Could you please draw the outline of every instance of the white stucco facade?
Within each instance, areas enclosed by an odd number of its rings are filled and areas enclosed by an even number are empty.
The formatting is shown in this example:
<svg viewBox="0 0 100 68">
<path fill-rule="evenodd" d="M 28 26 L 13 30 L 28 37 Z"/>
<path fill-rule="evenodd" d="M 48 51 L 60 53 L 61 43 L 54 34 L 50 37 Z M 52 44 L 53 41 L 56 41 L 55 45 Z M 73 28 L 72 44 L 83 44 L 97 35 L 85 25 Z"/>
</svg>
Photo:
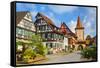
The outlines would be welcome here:
<svg viewBox="0 0 100 68">
<path fill-rule="evenodd" d="M 63 48 L 64 50 L 67 45 L 68 47 L 68 38 L 66 37 L 64 37 L 64 42 L 62 43 L 64 43 Z"/>
</svg>

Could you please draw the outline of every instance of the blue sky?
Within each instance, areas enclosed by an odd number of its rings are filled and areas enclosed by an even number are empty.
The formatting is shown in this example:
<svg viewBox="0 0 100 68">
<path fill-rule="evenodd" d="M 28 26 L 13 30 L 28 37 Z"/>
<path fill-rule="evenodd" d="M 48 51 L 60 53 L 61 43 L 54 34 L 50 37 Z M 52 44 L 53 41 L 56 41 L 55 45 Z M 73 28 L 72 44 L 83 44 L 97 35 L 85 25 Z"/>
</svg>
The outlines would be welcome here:
<svg viewBox="0 0 100 68">
<path fill-rule="evenodd" d="M 65 22 L 68 27 L 74 32 L 75 32 L 75 28 L 77 23 L 77 17 L 80 16 L 81 21 L 85 29 L 84 28 L 85 34 L 85 38 L 87 35 L 91 35 L 92 37 L 96 35 L 96 8 L 92 7 L 86 7 L 72 6 L 68 6 L 50 5 L 38 4 L 24 3 L 17 3 L 16 6 L 16 10 L 17 12 L 22 11 L 29 11 L 31 12 L 33 21 L 35 21 L 35 17 L 38 12 L 40 12 L 44 14 L 44 15 L 48 17 L 53 21 L 56 26 L 60 27 L 61 23 L 61 22 Z"/>
</svg>

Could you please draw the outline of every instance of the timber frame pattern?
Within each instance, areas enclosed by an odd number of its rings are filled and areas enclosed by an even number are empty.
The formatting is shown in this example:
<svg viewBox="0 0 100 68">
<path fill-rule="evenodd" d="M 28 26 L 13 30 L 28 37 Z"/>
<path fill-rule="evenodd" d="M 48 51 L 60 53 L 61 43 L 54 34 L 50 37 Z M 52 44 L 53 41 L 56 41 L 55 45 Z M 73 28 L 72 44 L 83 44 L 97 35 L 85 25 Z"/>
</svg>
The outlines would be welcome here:
<svg viewBox="0 0 100 68">
<path fill-rule="evenodd" d="M 67 24 L 64 23 L 66 22 L 62 22 L 60 27 L 55 26 L 51 19 L 50 19 L 41 13 L 39 11 L 36 16 L 36 20 L 33 25 L 34 25 L 36 30 L 29 30 L 30 32 L 34 32 L 34 34 L 40 34 L 42 38 L 44 35 L 47 35 L 47 33 L 51 33 L 50 37 L 53 37 L 48 39 L 43 40 L 44 45 L 46 45 L 46 47 L 50 48 L 54 47 L 58 47 L 55 45 L 58 45 L 52 41 L 58 41 L 58 39 L 60 44 L 58 44 L 59 46 L 59 48 L 65 49 L 63 48 L 66 47 L 66 44 L 64 44 L 64 47 L 60 47 L 61 44 L 62 46 L 62 43 L 64 39 L 65 37 L 65 39 L 68 38 L 68 46 L 69 44 L 72 48 L 74 45 L 76 51 L 81 44 L 82 48 L 84 48 L 87 46 L 85 45 L 86 43 L 84 39 L 84 29 L 85 27 L 83 26 L 79 16 L 78 15 L 77 22 L 75 30 L 75 33 L 72 32 L 67 25 Z M 16 37 L 16 26 L 19 28 L 24 29 L 22 28 L 18 26 L 17 26 L 19 22 L 19 18 L 17 21 L 17 14 L 21 15 L 18 13 L 16 13 L 16 3 L 28 3 L 39 4 L 56 5 L 75 6 L 91 7 L 95 7 L 96 9 L 96 16 L 97 14 L 96 19 L 96 34 L 99 34 L 98 33 L 98 11 L 97 13 L 98 9 L 97 6 L 82 5 L 78 5 L 64 4 L 47 3 L 32 2 L 16 1 L 13 2 L 11 2 L 11 66 L 16 66 L 16 41 L 20 39 L 24 39 L 22 38 L 18 35 Z M 44 32 L 40 30 L 38 30 L 42 28 L 38 25 L 41 24 L 37 22 L 40 20 L 48 22 L 45 24 L 48 25 L 52 30 L 48 32 Z M 56 39 L 55 39 L 53 35 L 55 35 L 55 34 L 59 35 L 60 38 Z M 63 62 L 65 63 L 50 63 L 49 65 L 52 64 L 60 64 L 69 63 L 67 62 Z M 98 36 L 98 35 L 96 35 L 95 40 L 96 38 L 96 45 L 99 45 L 97 44 Z M 33 66 L 33 64 L 30 64 L 28 65 L 19 65 L 22 66 Z M 49 64 L 34 64 L 35 65 L 47 65 Z M 68 62 L 70 63 L 79 63 L 81 62 Z M 28 13 L 30 12 L 24 12 L 24 14 L 23 15 Z M 25 39 L 26 41 L 28 37 L 26 37 Z M 49 40 L 51 43 L 48 43 Z M 84 62 L 88 62 L 90 61 L 86 61 Z M 98 46 L 96 49 L 97 51 Z M 82 30 L 81 31 L 81 32 L 78 31 Z M 98 57 L 97 58 L 98 60 Z"/>
</svg>

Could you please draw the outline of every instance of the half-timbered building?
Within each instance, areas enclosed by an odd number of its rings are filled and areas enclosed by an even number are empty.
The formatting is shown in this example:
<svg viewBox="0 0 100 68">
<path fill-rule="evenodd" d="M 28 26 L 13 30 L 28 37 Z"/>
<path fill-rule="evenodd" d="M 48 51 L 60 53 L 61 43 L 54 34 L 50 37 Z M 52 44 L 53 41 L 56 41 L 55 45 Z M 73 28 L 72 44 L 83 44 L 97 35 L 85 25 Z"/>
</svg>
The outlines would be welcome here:
<svg viewBox="0 0 100 68">
<path fill-rule="evenodd" d="M 40 34 L 40 35 L 43 39 L 44 46 L 45 46 L 50 49 L 51 48 L 53 48 L 58 49 L 56 48 L 60 49 L 59 48 L 63 49 L 63 45 L 64 43 L 63 42 L 64 36 L 62 32 L 60 32 L 60 28 L 56 26 L 55 25 L 52 20 L 51 20 L 46 16 L 45 16 L 41 13 L 37 13 L 36 18 L 35 24 L 36 30 L 36 34 Z"/>
<path fill-rule="evenodd" d="M 64 43 L 68 43 L 67 47 L 68 46 L 72 46 L 71 47 L 75 46 L 77 39 L 77 38 L 76 34 L 71 31 L 67 25 L 63 22 L 64 23 L 62 23 L 60 28 L 62 33 L 63 33 L 66 39 L 67 36 L 68 40 Z"/>
<path fill-rule="evenodd" d="M 32 37 L 33 34 L 35 34 L 35 28 L 34 24 L 32 20 L 32 16 L 30 12 L 16 12 L 16 42 L 20 42 L 25 43 L 24 46 L 27 46 L 28 42 L 29 43 L 31 42 L 29 41 Z M 18 49 L 21 50 L 22 50 L 23 44 L 22 46 L 18 46 Z"/>
</svg>

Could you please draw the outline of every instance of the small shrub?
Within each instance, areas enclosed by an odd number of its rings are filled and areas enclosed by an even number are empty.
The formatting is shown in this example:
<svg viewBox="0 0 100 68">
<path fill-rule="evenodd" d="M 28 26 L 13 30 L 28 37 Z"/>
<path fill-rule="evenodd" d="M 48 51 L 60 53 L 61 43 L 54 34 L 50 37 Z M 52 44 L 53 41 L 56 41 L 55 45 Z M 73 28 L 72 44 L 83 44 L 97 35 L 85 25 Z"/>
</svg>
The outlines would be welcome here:
<svg viewBox="0 0 100 68">
<path fill-rule="evenodd" d="M 36 48 L 35 49 L 36 53 L 44 56 L 47 54 L 47 49 L 43 44 L 39 43 L 38 43 Z"/>
<path fill-rule="evenodd" d="M 34 52 L 32 48 L 27 48 L 29 49 L 26 49 L 23 55 L 23 59 L 26 63 L 27 62 L 31 59 L 33 59 L 36 55 L 35 50 Z"/>
<path fill-rule="evenodd" d="M 97 55 L 96 57 L 96 46 L 90 46 L 92 47 L 87 47 L 81 51 L 82 58 L 83 57 L 88 59 L 93 58 L 91 59 L 96 59 Z"/>
</svg>

